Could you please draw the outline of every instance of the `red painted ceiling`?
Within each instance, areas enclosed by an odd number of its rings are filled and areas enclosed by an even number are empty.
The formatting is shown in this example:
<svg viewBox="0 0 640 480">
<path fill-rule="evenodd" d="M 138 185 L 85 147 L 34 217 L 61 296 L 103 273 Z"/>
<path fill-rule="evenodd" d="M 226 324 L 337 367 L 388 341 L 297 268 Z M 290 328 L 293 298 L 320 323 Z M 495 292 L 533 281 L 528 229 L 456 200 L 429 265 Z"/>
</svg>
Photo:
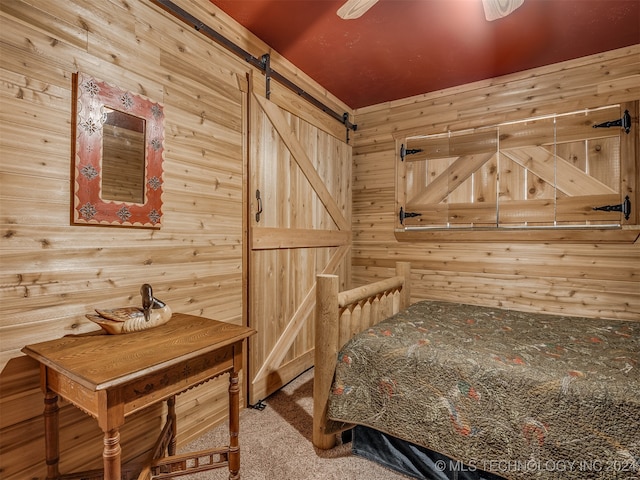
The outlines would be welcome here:
<svg viewBox="0 0 640 480">
<path fill-rule="evenodd" d="M 481 0 L 381 0 L 359 19 L 343 20 L 335 13 L 345 0 L 210 0 L 350 107 L 359 108 L 580 57 L 640 43 L 640 0 L 525 0 L 524 4 L 509 16 L 492 22 L 486 21 Z"/>
</svg>

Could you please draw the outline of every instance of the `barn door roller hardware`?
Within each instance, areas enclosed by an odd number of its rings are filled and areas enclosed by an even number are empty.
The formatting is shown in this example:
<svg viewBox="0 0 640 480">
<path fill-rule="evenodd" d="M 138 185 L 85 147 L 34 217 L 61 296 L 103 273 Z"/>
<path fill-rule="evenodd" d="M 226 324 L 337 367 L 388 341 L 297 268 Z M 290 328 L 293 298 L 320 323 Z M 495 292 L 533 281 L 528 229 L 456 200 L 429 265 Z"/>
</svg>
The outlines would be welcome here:
<svg viewBox="0 0 640 480">
<path fill-rule="evenodd" d="M 629 196 L 626 196 L 624 201 L 620 204 L 616 205 L 610 205 L 597 207 L 593 207 L 593 210 L 608 211 L 618 211 L 623 213 L 625 220 L 629 219 L 631 211 L 631 202 Z"/>
<path fill-rule="evenodd" d="M 624 129 L 625 133 L 629 134 L 631 126 L 631 117 L 629 112 L 630 111 L 626 110 L 621 118 L 617 120 L 604 122 L 599 124 L 593 125 L 593 128 L 607 128 L 611 127 L 618 126 Z"/>
<path fill-rule="evenodd" d="M 183 9 L 179 7 L 169 0 L 151 0 L 153 2 L 184 22 L 205 35 L 233 53 L 240 57 L 253 66 L 263 71 L 267 76 L 267 98 L 269 98 L 270 92 L 270 79 L 273 79 L 280 83 L 338 121 L 344 124 L 347 129 L 356 130 L 358 126 L 351 123 L 348 119 L 348 114 L 339 114 L 296 85 L 288 79 L 274 70 L 270 69 L 269 55 L 265 54 L 260 59 L 255 57 L 251 54 L 193 16 Z"/>
<path fill-rule="evenodd" d="M 399 214 L 400 223 L 404 225 L 404 219 L 406 218 L 410 218 L 417 217 L 422 215 L 421 213 L 413 212 L 405 212 L 401 206 Z"/>
<path fill-rule="evenodd" d="M 265 86 L 266 90 L 265 95 L 267 99 L 270 99 L 271 88 L 270 87 L 270 83 L 272 71 L 270 65 L 270 54 L 264 54 L 261 58 L 261 66 L 265 73 Z"/>
<path fill-rule="evenodd" d="M 400 155 L 401 161 L 404 161 L 406 155 L 410 155 L 419 153 L 423 151 L 422 149 L 407 149 L 404 144 L 402 144 L 400 150 Z"/>
<path fill-rule="evenodd" d="M 297 86 L 289 80 L 274 70 L 270 66 L 270 56 L 268 53 L 261 56 L 259 68 L 265 72 L 266 86 L 266 98 L 269 99 L 271 91 L 270 82 L 272 78 L 302 97 L 306 99 L 310 103 L 340 122 L 346 126 L 346 143 L 349 143 L 349 130 L 357 131 L 357 125 L 353 124 L 349 121 L 349 116 L 346 111 L 341 116 Z"/>
</svg>

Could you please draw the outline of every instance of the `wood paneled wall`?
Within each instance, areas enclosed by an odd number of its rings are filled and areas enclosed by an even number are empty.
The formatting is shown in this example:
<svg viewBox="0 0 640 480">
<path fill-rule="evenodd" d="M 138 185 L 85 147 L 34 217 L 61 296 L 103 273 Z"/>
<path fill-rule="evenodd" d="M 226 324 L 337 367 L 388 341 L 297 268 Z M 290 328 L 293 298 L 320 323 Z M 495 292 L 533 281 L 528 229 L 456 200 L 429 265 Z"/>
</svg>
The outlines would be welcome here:
<svg viewBox="0 0 640 480">
<path fill-rule="evenodd" d="M 139 286 L 146 281 L 154 286 L 154 294 L 178 312 L 200 315 L 238 324 L 246 322 L 246 205 L 247 99 L 250 74 L 259 96 L 265 92 L 263 75 L 251 71 L 251 66 L 147 0 L 36 2 L 29 0 L 0 1 L 0 104 L 0 220 L 1 234 L 0 346 L 0 477 L 7 480 L 44 478 L 43 396 L 39 388 L 37 365 L 19 352 L 23 345 L 97 329 L 85 316 L 91 309 L 139 304 Z M 81 71 L 164 104 L 165 121 L 163 223 L 161 230 L 70 225 L 72 72 Z M 206 0 L 178 0 L 176 4 L 258 57 L 269 51 L 272 67 L 333 108 L 347 112 L 344 106 Z M 102 434 L 95 421 L 67 404 L 61 410 L 61 472 L 101 466 Z M 225 418 L 227 401 L 227 379 L 207 383 L 178 397 L 178 442 L 182 445 Z M 162 408 L 151 408 L 129 418 L 121 433 L 125 460 L 135 459 L 151 447 L 160 428 Z M 272 81 L 272 100 L 327 132 L 344 137 L 344 127 Z"/>
<path fill-rule="evenodd" d="M 511 240 L 507 242 L 482 242 L 469 231 L 453 242 L 444 235 L 438 235 L 424 241 L 397 241 L 393 227 L 397 213 L 394 209 L 395 139 L 403 134 L 430 134 L 481 126 L 555 113 L 561 113 L 640 99 L 640 44 L 635 46 L 502 77 L 357 110 L 355 122 L 359 125 L 354 137 L 353 226 L 352 279 L 356 286 L 379 277 L 392 275 L 395 261 L 411 261 L 413 276 L 412 299 L 438 299 L 527 310 L 588 316 L 640 320 L 640 244 L 571 243 L 571 241 L 539 242 Z"/>
<path fill-rule="evenodd" d="M 0 318 L 0 476 L 4 479 L 44 478 L 42 401 L 36 365 L 18 352 L 26 344 L 96 329 L 84 316 L 93 308 L 137 304 L 140 283 L 151 282 L 157 296 L 179 311 L 241 324 L 246 318 L 245 224 L 246 146 L 252 139 L 246 135 L 246 74 L 251 74 L 257 92 L 264 92 L 264 77 L 148 0 L 37 2 L 30 0 L 0 1 L 0 103 L 0 249 L 1 257 Z M 598 245 L 561 243 L 399 242 L 394 238 L 394 134 L 426 128 L 433 132 L 562 111 L 640 98 L 640 50 L 637 46 L 515 75 L 358 110 L 358 130 L 352 137 L 355 148 L 353 206 L 353 279 L 356 284 L 391 273 L 397 259 L 413 262 L 413 298 L 440 298 L 545 311 L 635 319 L 640 316 L 639 245 Z M 165 182 L 163 227 L 159 230 L 70 225 L 71 73 L 82 71 L 162 102 L 165 107 Z M 350 110 L 205 0 L 178 0 L 177 4 L 256 56 L 271 53 L 271 66 L 337 111 Z M 64 406 L 61 413 L 62 471 L 99 466 L 103 437 L 95 422 L 73 407 Z M 179 443 L 185 443 L 223 418 L 226 405 L 226 383 L 224 379 L 197 388 L 179 397 Z M 145 410 L 128 421 L 122 433 L 124 455 L 128 459 L 141 455 L 159 431 L 161 408 Z M 343 137 L 344 127 L 272 81 L 271 100 L 332 135 Z"/>
</svg>

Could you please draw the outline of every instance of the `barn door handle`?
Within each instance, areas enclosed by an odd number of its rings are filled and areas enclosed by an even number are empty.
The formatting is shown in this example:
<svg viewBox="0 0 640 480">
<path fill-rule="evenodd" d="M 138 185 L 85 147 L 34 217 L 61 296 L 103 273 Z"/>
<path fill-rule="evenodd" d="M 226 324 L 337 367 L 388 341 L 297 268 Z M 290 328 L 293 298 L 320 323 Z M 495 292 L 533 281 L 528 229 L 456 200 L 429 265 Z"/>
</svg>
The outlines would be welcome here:
<svg viewBox="0 0 640 480">
<path fill-rule="evenodd" d="M 262 203 L 260 192 L 260 190 L 256 190 L 256 197 L 258 204 L 258 209 L 255 215 L 256 222 L 259 222 L 260 220 L 261 213 L 263 212 Z"/>
</svg>

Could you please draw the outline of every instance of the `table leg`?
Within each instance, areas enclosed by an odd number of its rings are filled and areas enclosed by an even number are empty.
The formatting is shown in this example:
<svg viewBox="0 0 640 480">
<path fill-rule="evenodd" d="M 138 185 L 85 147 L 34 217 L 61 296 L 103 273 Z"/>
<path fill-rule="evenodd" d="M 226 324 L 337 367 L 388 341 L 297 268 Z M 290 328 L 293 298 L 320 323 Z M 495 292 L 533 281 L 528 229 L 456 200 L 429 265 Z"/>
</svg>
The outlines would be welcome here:
<svg viewBox="0 0 640 480">
<path fill-rule="evenodd" d="M 104 480 L 121 480 L 121 457 L 120 436 L 118 428 L 105 432 L 103 440 L 104 444 L 103 454 L 104 476 Z"/>
<path fill-rule="evenodd" d="M 59 417 L 58 396 L 51 391 L 47 390 L 45 394 L 44 420 L 45 424 L 45 449 L 47 473 L 47 480 L 56 480 L 59 476 L 58 464 L 59 462 Z"/>
<path fill-rule="evenodd" d="M 229 398 L 229 433 L 230 437 L 229 452 L 229 480 L 240 480 L 239 470 L 240 466 L 240 454 L 238 441 L 239 431 L 239 391 L 238 374 L 235 370 L 230 373 Z"/>
<path fill-rule="evenodd" d="M 170 457 L 176 454 L 177 438 L 177 418 L 175 409 L 176 397 L 172 395 L 167 401 L 167 418 L 171 420 L 171 425 L 170 438 L 168 443 L 167 452 Z"/>
</svg>

